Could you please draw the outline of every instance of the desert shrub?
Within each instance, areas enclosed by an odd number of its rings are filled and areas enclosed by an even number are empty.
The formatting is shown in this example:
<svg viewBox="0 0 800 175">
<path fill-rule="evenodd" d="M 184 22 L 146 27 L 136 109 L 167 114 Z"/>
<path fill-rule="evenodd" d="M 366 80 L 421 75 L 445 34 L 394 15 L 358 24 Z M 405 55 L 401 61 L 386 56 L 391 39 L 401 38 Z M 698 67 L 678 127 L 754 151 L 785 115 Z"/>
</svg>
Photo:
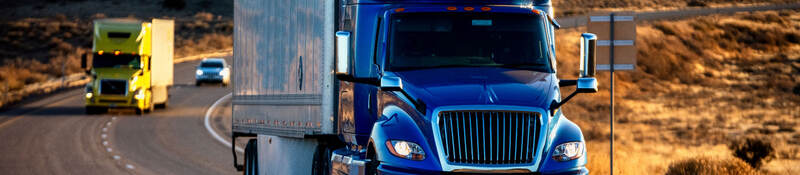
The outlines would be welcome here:
<svg viewBox="0 0 800 175">
<path fill-rule="evenodd" d="M 773 143 L 768 141 L 763 138 L 757 138 L 752 137 L 732 142 L 729 147 L 733 152 L 734 156 L 748 163 L 752 167 L 758 169 L 762 165 L 775 158 L 775 148 L 773 145 Z"/>
<path fill-rule="evenodd" d="M 706 7 L 707 5 L 706 3 L 701 1 L 696 0 L 692 0 L 688 2 L 687 1 L 687 6 L 692 7 Z"/>
<path fill-rule="evenodd" d="M 747 175 L 758 174 L 755 170 L 739 159 L 714 159 L 706 157 L 701 157 L 697 158 L 692 158 L 683 160 L 673 163 L 669 166 L 666 175 L 715 175 L 719 174 L 738 175 Z"/>
<path fill-rule="evenodd" d="M 162 6 L 162 7 L 170 9 L 181 10 L 185 8 L 186 4 L 185 0 L 164 0 Z"/>
</svg>

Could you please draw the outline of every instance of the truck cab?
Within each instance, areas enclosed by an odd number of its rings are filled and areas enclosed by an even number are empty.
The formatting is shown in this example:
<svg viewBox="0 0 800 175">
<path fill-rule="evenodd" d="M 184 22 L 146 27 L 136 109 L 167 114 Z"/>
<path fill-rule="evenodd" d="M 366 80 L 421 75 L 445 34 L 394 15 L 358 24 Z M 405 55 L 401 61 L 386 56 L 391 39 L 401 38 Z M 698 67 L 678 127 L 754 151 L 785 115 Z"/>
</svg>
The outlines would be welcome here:
<svg viewBox="0 0 800 175">
<path fill-rule="evenodd" d="M 173 24 L 172 20 L 160 20 L 156 19 L 151 22 L 144 22 L 133 19 L 101 19 L 94 22 L 93 44 L 91 60 L 84 56 L 82 65 L 92 77 L 92 81 L 87 83 L 85 96 L 86 112 L 90 114 L 102 113 L 110 108 L 126 108 L 133 109 L 138 113 L 149 112 L 153 110 L 154 106 L 166 104 L 168 94 L 166 88 L 172 84 L 172 46 L 173 40 L 172 36 Z M 150 76 L 154 74 L 169 76 Z"/>
<path fill-rule="evenodd" d="M 303 116 L 281 118 L 283 108 L 272 108 L 264 113 L 266 130 L 257 127 L 263 118 L 255 117 L 253 112 L 237 112 L 237 104 L 245 105 L 245 98 L 236 99 L 238 80 L 234 85 L 234 137 L 250 134 L 258 136 L 247 145 L 252 154 L 245 153 L 244 172 L 253 172 L 252 167 L 265 168 L 272 173 L 309 174 L 429 174 L 452 173 L 489 173 L 588 174 L 584 139 L 579 127 L 565 117 L 559 108 L 577 93 L 597 92 L 597 83 L 594 77 L 594 55 L 595 37 L 591 33 L 576 37 L 582 37 L 581 76 L 575 80 L 561 80 L 557 78 L 554 31 L 559 26 L 552 16 L 550 0 L 521 1 L 517 0 L 479 1 L 437 0 L 412 1 L 388 0 L 344 0 L 334 6 L 335 54 L 331 64 L 333 75 L 322 73 L 321 77 L 334 76 L 331 85 L 332 96 L 331 133 L 325 133 L 325 114 L 320 122 L 300 122 L 300 127 L 319 125 L 319 129 L 304 132 L 296 135 L 272 131 L 290 127 Z M 313 158 L 308 164 L 310 172 L 279 169 L 305 165 L 273 161 L 268 159 L 295 159 L 303 146 L 291 148 L 277 145 L 284 144 L 309 145 L 305 148 Z M 577 86 L 576 91 L 562 99 L 561 86 Z M 234 66 L 240 66 L 238 57 L 235 47 Z M 248 9 L 235 5 L 237 13 Z M 326 105 L 323 95 L 321 110 Z M 326 87 L 325 82 L 317 84 Z M 289 125 L 283 125 L 288 118 Z"/>
</svg>

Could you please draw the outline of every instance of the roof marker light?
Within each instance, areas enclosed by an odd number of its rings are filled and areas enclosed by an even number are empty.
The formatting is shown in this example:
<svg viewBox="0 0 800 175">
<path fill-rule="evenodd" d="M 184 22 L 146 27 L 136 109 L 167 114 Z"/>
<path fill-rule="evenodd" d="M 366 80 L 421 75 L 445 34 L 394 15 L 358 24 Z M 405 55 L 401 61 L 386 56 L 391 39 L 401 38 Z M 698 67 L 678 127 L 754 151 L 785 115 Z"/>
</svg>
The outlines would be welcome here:
<svg viewBox="0 0 800 175">
<path fill-rule="evenodd" d="M 473 11 L 474 9 L 474 7 L 465 7 L 464 10 L 469 11 Z"/>
<path fill-rule="evenodd" d="M 97 52 L 99 56 L 100 55 L 103 55 L 104 51 L 101 50 Z"/>
<path fill-rule="evenodd" d="M 541 15 L 541 12 L 539 10 L 535 9 L 533 10 L 532 11 L 532 12 L 538 15 Z"/>
<path fill-rule="evenodd" d="M 481 10 L 484 11 L 489 11 L 492 9 L 489 7 L 481 7 Z"/>
<path fill-rule="evenodd" d="M 447 6 L 447 10 L 452 11 L 457 10 L 457 8 L 452 6 L 448 7 Z"/>
<path fill-rule="evenodd" d="M 397 12 L 402 12 L 406 9 L 402 8 L 398 8 L 393 11 Z"/>
<path fill-rule="evenodd" d="M 121 54 L 121 52 L 119 51 L 114 51 L 114 55 L 117 56 Z"/>
</svg>

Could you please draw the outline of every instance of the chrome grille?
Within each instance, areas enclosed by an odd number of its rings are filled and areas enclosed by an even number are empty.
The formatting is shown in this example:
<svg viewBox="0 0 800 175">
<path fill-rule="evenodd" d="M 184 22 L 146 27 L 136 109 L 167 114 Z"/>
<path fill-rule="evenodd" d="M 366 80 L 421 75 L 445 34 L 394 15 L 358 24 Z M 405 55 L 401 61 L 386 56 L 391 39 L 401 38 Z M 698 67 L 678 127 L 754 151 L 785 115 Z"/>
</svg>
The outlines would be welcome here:
<svg viewBox="0 0 800 175">
<path fill-rule="evenodd" d="M 536 112 L 518 111 L 444 111 L 439 113 L 438 125 L 440 137 L 444 154 L 448 162 L 459 164 L 496 164 L 500 165 L 515 164 L 527 164 L 533 162 L 535 158 L 539 124 L 538 119 L 540 114 Z"/>
<path fill-rule="evenodd" d="M 125 80 L 105 79 L 101 79 L 103 80 L 100 80 L 100 94 L 122 95 L 126 95 L 127 89 L 127 81 Z"/>
</svg>

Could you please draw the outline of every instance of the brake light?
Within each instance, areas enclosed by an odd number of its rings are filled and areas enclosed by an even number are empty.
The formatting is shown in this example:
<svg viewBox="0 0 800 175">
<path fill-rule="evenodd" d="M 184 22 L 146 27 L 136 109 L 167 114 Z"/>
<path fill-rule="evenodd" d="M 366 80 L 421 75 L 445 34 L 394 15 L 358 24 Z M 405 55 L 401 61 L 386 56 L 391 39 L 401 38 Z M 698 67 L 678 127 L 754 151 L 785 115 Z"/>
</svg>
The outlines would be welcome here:
<svg viewBox="0 0 800 175">
<path fill-rule="evenodd" d="M 451 11 L 458 10 L 456 9 L 458 8 L 454 7 L 450 6 L 452 7 L 447 7 L 447 10 Z"/>
<path fill-rule="evenodd" d="M 473 11 L 474 9 L 474 7 L 465 7 L 464 10 L 469 11 Z"/>
<path fill-rule="evenodd" d="M 538 10 L 534 9 L 533 11 L 532 9 L 532 12 L 538 15 L 541 15 L 541 12 Z"/>
<path fill-rule="evenodd" d="M 489 7 L 481 7 L 481 10 L 484 11 L 489 11 L 492 9 Z"/>
<path fill-rule="evenodd" d="M 402 12 L 406 9 L 402 8 L 398 8 L 393 11 L 397 12 Z"/>
</svg>

